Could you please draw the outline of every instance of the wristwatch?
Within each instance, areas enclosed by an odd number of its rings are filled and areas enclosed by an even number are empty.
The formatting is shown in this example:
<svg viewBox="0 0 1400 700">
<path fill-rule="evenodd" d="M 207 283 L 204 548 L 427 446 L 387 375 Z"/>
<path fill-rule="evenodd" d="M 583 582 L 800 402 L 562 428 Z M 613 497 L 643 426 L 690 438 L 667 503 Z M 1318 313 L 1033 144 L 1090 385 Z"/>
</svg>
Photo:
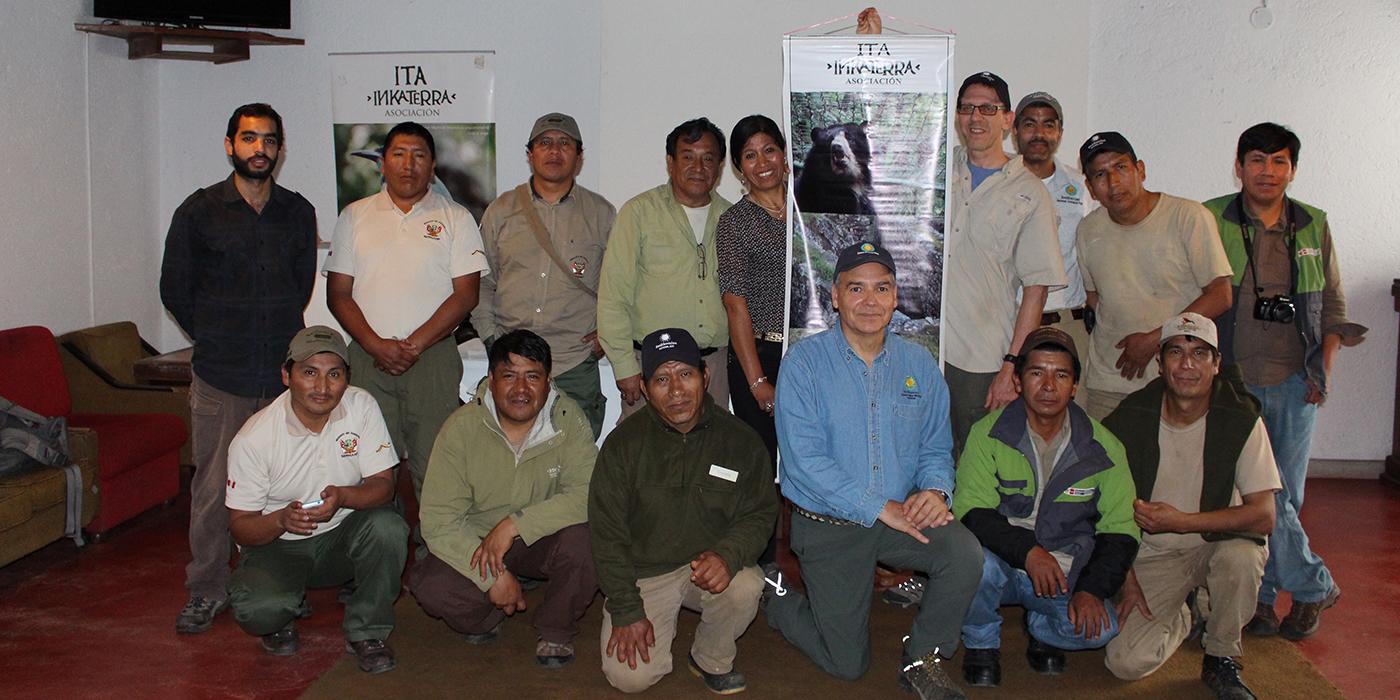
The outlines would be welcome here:
<svg viewBox="0 0 1400 700">
<path fill-rule="evenodd" d="M 1009 353 L 1003 356 L 1003 362 L 1008 363 L 1015 364 L 1017 360 L 1017 356 Z"/>
</svg>

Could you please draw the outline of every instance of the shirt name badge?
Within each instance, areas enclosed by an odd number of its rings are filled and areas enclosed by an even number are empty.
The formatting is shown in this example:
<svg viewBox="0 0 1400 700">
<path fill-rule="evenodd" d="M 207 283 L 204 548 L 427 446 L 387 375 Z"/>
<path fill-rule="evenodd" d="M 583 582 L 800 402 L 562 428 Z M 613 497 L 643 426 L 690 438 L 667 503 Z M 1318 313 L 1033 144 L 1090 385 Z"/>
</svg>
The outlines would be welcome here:
<svg viewBox="0 0 1400 700">
<path fill-rule="evenodd" d="M 718 465 L 712 465 L 709 471 L 709 475 L 718 478 L 731 482 L 737 482 L 738 472 Z"/>
</svg>

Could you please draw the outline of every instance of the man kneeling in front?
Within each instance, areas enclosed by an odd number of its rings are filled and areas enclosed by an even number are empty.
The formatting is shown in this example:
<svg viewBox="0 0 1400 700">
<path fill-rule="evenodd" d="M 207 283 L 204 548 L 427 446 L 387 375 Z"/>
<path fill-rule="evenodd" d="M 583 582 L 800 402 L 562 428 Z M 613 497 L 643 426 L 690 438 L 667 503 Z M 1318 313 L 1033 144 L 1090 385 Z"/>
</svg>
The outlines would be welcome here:
<svg viewBox="0 0 1400 700">
<path fill-rule="evenodd" d="M 394 467 L 399 463 L 377 403 L 366 391 L 350 386 L 346 344 L 338 332 L 323 325 L 302 329 L 293 339 L 281 375 L 288 390 L 248 420 L 229 445 L 227 495 L 231 532 L 242 551 L 228 588 L 235 621 L 246 631 L 260 637 L 265 652 L 286 657 L 300 649 L 294 620 L 311 614 L 305 600 L 306 588 L 356 583 L 347 603 L 343 623 L 348 652 L 356 655 L 361 670 L 373 674 L 392 670 L 397 664 L 385 640 L 394 627 L 393 605 L 400 591 L 400 578 L 406 561 L 408 528 L 399 514 L 386 507 L 394 493 Z"/>
<path fill-rule="evenodd" d="M 698 345 L 686 330 L 671 328 L 651 332 L 642 343 L 641 366 L 646 407 L 623 420 L 605 441 L 598 456 L 589 492 L 589 524 L 600 586 L 606 597 L 600 640 L 603 670 L 608 681 L 623 692 L 641 692 L 672 671 L 671 647 L 681 606 L 702 613 L 689 656 L 689 669 L 717 694 L 734 694 L 747 688 L 744 675 L 734 669 L 736 642 L 755 617 L 765 582 L 756 558 L 766 546 L 778 512 L 772 467 L 765 445 L 754 430 L 715 403 L 706 391 L 710 379 Z"/>
</svg>

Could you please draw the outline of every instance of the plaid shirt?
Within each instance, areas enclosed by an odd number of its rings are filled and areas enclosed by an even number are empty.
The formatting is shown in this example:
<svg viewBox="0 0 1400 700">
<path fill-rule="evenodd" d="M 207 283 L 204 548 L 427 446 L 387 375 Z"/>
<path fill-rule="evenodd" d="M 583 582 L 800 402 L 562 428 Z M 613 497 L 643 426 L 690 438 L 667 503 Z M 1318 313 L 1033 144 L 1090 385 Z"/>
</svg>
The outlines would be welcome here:
<svg viewBox="0 0 1400 700">
<path fill-rule="evenodd" d="M 192 368 L 199 378 L 220 390 L 240 396 L 272 397 L 284 390 L 279 371 L 292 336 L 304 327 L 303 311 L 312 294 L 317 252 L 316 220 L 313 207 L 303 196 L 274 184 L 271 197 L 259 215 L 243 199 L 230 178 L 192 193 L 175 211 L 166 241 L 160 284 L 161 301 L 195 345 Z"/>
</svg>

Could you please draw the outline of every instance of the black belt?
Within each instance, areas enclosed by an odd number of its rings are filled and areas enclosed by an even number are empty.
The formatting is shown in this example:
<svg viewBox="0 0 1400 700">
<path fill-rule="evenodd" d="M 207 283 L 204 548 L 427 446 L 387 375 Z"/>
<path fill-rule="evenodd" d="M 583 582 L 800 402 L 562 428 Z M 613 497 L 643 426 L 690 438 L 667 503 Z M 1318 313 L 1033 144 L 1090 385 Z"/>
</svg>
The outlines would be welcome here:
<svg viewBox="0 0 1400 700">
<path fill-rule="evenodd" d="M 853 521 L 819 514 L 805 509 L 793 503 L 792 508 L 794 513 L 817 522 L 841 526 L 863 526 L 860 522 Z"/>
<path fill-rule="evenodd" d="M 702 357 L 710 355 L 719 349 L 718 347 L 707 347 L 699 349 Z M 633 346 L 634 350 L 641 352 L 643 348 L 640 342 L 633 340 Z"/>
<path fill-rule="evenodd" d="M 1044 312 L 1041 317 L 1041 326 L 1049 326 L 1061 322 L 1062 318 L 1060 311 Z M 1082 320 L 1084 317 L 1084 309 L 1082 307 L 1068 310 L 1074 320 Z"/>
</svg>

